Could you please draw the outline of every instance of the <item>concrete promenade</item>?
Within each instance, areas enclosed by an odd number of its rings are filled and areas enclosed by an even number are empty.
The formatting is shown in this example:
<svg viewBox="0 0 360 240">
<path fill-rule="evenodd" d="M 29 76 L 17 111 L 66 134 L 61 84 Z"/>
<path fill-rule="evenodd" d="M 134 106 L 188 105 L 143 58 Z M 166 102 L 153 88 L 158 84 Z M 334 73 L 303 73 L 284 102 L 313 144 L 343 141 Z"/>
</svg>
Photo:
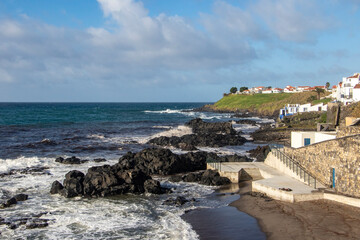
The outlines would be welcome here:
<svg viewBox="0 0 360 240">
<path fill-rule="evenodd" d="M 289 202 L 311 201 L 312 200 L 326 199 L 346 204 L 353 206 L 360 207 L 360 199 L 357 199 L 330 193 L 325 193 L 307 185 L 304 183 L 280 171 L 261 162 L 224 162 L 216 167 L 219 171 L 220 175 L 227 177 L 233 182 L 239 182 L 239 180 L 250 180 L 243 177 L 251 177 L 252 183 L 252 190 L 254 191 L 261 192 L 277 200 Z M 211 164 L 207 164 L 209 169 L 214 169 Z M 291 189 L 291 191 L 286 191 L 281 189 Z M 323 188 L 320 184 L 318 187 Z"/>
</svg>

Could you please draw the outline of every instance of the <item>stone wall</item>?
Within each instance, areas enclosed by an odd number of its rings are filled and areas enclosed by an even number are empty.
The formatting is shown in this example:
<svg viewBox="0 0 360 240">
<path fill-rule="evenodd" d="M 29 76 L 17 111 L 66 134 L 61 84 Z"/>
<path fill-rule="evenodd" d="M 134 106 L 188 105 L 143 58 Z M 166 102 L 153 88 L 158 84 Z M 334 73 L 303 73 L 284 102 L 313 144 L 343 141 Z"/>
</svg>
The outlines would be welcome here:
<svg viewBox="0 0 360 240">
<path fill-rule="evenodd" d="M 352 135 L 360 134 L 360 126 L 350 126 L 346 127 L 338 127 L 337 132 L 337 138 L 339 138 Z"/>
<path fill-rule="evenodd" d="M 360 197 L 360 135 L 355 135 L 326 141 L 296 149 L 288 147 L 284 148 L 286 154 L 296 160 L 322 183 L 327 186 L 332 186 L 332 168 L 335 168 L 335 190 L 339 193 L 355 197 Z"/>
</svg>

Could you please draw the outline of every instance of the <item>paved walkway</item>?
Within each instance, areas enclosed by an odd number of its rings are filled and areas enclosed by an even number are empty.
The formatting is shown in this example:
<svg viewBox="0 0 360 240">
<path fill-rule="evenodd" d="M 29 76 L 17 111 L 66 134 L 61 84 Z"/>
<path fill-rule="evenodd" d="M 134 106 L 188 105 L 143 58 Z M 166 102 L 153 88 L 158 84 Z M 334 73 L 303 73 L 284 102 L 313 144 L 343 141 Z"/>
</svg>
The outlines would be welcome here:
<svg viewBox="0 0 360 240">
<path fill-rule="evenodd" d="M 269 196 L 275 199 L 280 200 L 291 202 L 300 201 L 315 200 L 323 198 L 323 193 L 289 176 L 261 162 L 227 162 L 221 164 L 220 175 L 227 176 L 231 173 L 238 173 L 242 169 L 247 172 L 251 176 L 256 175 L 252 183 L 252 187 L 254 191 L 259 191 L 265 193 Z M 291 189 L 291 191 L 285 191 L 280 189 Z M 262 177 L 258 178 L 259 173 Z"/>
</svg>

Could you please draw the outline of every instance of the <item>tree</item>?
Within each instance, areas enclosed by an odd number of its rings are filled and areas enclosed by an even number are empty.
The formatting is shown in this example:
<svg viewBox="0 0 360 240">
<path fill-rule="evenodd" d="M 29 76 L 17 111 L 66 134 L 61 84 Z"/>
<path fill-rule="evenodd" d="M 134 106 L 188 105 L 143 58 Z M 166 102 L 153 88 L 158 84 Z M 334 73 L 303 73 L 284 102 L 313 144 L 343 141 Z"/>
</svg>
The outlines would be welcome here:
<svg viewBox="0 0 360 240">
<path fill-rule="evenodd" d="M 325 90 L 321 88 L 317 88 L 316 86 L 315 91 L 317 94 L 317 99 L 320 100 L 320 94 L 325 92 Z"/>
<path fill-rule="evenodd" d="M 249 87 L 242 86 L 244 87 L 240 87 L 239 91 L 242 92 L 249 89 L 247 88 Z"/>
<path fill-rule="evenodd" d="M 272 87 L 273 86 L 268 86 L 267 89 L 271 89 Z"/>
<path fill-rule="evenodd" d="M 236 87 L 232 87 L 230 90 L 230 93 L 234 93 L 233 94 L 237 92 L 237 88 Z"/>
<path fill-rule="evenodd" d="M 326 89 L 329 89 L 330 85 L 330 83 L 328 82 L 326 82 Z"/>
</svg>

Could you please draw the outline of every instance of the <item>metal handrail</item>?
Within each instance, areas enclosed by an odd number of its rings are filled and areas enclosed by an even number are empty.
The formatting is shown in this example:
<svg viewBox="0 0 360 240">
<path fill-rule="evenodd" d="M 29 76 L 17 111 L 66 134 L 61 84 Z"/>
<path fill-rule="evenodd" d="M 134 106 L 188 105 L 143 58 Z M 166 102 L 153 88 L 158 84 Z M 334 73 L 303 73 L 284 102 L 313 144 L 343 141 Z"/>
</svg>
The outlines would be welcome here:
<svg viewBox="0 0 360 240">
<path fill-rule="evenodd" d="M 304 168 L 296 161 L 288 156 L 284 153 L 284 149 L 282 152 L 281 150 L 282 146 L 274 144 L 270 144 L 269 146 L 272 153 L 273 152 L 275 156 L 276 157 L 282 162 L 291 170 L 298 176 L 299 176 L 301 180 L 305 183 L 310 186 L 313 186 L 316 190 L 316 185 L 317 181 L 315 177 Z"/>
<path fill-rule="evenodd" d="M 207 158 L 206 161 L 206 163 L 212 167 L 213 168 L 217 170 L 221 171 L 221 160 L 217 160 L 212 158 Z"/>
</svg>

